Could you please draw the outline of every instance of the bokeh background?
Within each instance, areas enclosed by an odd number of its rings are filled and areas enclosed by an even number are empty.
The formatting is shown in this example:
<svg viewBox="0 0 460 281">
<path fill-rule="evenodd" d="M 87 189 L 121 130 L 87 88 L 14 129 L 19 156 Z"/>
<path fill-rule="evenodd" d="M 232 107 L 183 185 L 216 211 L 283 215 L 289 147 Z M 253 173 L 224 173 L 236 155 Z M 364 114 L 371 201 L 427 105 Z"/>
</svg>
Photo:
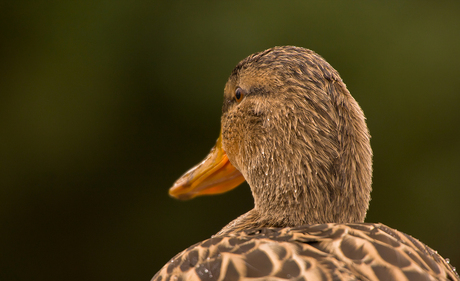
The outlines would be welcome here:
<svg viewBox="0 0 460 281">
<path fill-rule="evenodd" d="M 277 45 L 297 45 L 315 50 L 337 69 L 368 117 L 374 152 L 374 181 L 371 205 L 366 221 L 381 222 L 418 238 L 451 259 L 452 264 L 460 266 L 460 15 L 460 1 L 239 1 L 94 1 L 6 1 L 0 4 L 0 280 L 148 280 L 175 254 L 194 243 L 210 237 L 232 219 L 252 208 L 253 202 L 246 183 L 228 194 L 180 202 L 168 197 L 167 190 L 181 174 L 204 158 L 218 137 L 223 88 L 229 73 L 239 61 L 250 54 Z"/>
</svg>

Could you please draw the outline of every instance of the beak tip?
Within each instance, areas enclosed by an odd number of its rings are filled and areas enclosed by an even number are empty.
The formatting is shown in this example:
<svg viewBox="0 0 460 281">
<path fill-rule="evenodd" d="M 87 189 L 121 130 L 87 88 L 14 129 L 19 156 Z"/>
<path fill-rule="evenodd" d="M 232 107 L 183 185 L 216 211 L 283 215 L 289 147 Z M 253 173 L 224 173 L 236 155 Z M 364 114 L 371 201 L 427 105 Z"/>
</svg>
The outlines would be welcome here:
<svg viewBox="0 0 460 281">
<path fill-rule="evenodd" d="M 180 200 L 188 200 L 194 198 L 192 197 L 196 197 L 189 193 L 188 192 L 184 192 L 182 186 L 177 184 L 173 184 L 175 185 L 169 189 L 169 193 L 168 191 L 170 197 Z"/>
<path fill-rule="evenodd" d="M 193 198 L 195 196 L 192 196 L 188 194 L 174 194 L 170 192 L 169 193 L 170 197 L 183 201 L 189 200 Z"/>
</svg>

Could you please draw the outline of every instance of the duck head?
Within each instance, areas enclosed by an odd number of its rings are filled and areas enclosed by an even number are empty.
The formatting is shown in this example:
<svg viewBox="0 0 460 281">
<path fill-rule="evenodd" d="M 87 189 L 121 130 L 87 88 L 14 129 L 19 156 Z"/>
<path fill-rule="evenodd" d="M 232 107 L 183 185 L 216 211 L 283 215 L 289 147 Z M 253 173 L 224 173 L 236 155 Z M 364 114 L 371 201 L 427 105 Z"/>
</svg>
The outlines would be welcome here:
<svg viewBox="0 0 460 281">
<path fill-rule="evenodd" d="M 233 70 L 225 87 L 221 123 L 221 133 L 216 145 L 205 160 L 181 177 L 169 191 L 172 196 L 182 199 L 188 199 L 199 195 L 220 193 L 230 190 L 246 180 L 251 188 L 255 204 L 254 209 L 236 220 L 252 220 L 246 225 L 259 227 L 270 226 L 283 227 L 319 223 L 330 223 L 363 222 L 369 205 L 372 173 L 372 151 L 370 145 L 370 138 L 362 110 L 350 94 L 338 73 L 321 57 L 312 51 L 302 48 L 285 46 L 272 48 L 252 55 L 240 62 Z"/>
</svg>

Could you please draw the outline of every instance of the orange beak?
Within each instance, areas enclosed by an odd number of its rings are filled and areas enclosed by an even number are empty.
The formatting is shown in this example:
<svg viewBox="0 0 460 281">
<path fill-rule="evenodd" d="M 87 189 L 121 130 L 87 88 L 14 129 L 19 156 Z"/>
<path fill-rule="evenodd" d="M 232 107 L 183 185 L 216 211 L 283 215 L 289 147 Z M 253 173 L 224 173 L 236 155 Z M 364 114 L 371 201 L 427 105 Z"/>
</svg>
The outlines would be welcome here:
<svg viewBox="0 0 460 281">
<path fill-rule="evenodd" d="M 245 181 L 243 176 L 229 161 L 226 153 L 222 148 L 222 134 L 220 134 L 215 146 L 214 146 L 209 154 L 202 162 L 191 169 L 178 179 L 170 189 L 169 194 L 173 197 L 183 200 L 191 199 L 197 196 L 218 194 L 226 192 L 236 187 Z"/>
</svg>

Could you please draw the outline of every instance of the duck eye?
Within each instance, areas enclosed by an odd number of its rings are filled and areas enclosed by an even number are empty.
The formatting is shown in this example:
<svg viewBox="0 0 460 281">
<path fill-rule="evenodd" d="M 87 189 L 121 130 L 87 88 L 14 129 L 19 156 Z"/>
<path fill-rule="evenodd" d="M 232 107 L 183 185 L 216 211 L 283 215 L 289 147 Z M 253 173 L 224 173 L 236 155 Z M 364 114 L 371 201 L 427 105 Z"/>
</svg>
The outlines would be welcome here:
<svg viewBox="0 0 460 281">
<path fill-rule="evenodd" d="M 235 97 L 234 95 L 236 102 L 240 103 L 244 96 L 244 93 L 242 89 L 241 88 L 237 88 L 235 91 Z"/>
</svg>

